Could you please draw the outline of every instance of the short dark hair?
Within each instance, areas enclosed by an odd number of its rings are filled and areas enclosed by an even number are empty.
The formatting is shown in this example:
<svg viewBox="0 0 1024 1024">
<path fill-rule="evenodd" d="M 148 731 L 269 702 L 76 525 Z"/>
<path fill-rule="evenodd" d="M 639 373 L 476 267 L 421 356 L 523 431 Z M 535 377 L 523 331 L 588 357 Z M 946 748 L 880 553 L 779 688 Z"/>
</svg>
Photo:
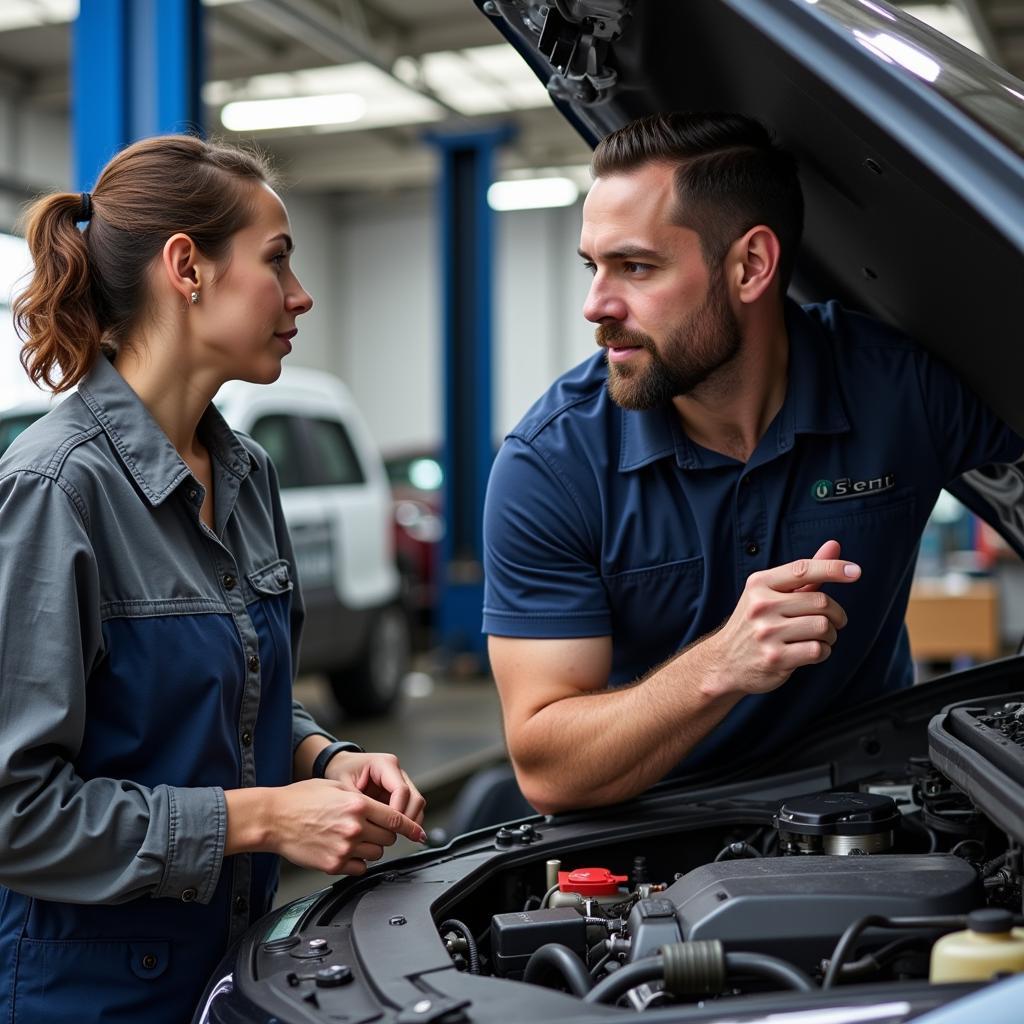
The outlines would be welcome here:
<svg viewBox="0 0 1024 1024">
<path fill-rule="evenodd" d="M 698 232 L 705 261 L 712 268 L 718 266 L 734 241 L 758 223 L 768 226 L 779 238 L 781 249 L 779 280 L 783 295 L 789 283 L 803 227 L 803 201 L 795 157 L 776 143 L 767 129 L 757 120 L 737 114 L 675 112 L 648 116 L 625 125 L 603 138 L 594 151 L 590 170 L 595 178 L 630 172 L 650 163 L 674 163 L 677 204 L 674 222 Z"/>
</svg>

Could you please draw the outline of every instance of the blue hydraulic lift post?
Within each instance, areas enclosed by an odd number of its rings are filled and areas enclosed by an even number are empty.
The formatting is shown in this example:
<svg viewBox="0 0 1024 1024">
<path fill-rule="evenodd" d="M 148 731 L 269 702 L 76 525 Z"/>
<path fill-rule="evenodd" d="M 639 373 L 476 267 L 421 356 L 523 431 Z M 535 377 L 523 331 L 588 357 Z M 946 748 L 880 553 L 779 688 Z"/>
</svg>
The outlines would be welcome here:
<svg viewBox="0 0 1024 1024">
<path fill-rule="evenodd" d="M 439 575 L 438 639 L 447 656 L 475 656 L 479 668 L 485 663 L 485 642 L 480 630 L 483 593 L 482 552 L 482 515 L 487 479 L 494 452 L 492 404 L 492 367 L 493 215 L 487 202 L 487 190 L 492 180 L 496 148 L 512 137 L 512 126 L 503 125 L 488 130 L 462 133 L 433 133 L 427 137 L 440 151 L 442 163 L 438 192 L 442 256 L 444 387 L 443 495 L 446 524 Z"/>
<path fill-rule="evenodd" d="M 73 29 L 72 110 L 73 127 L 74 179 L 79 189 L 91 189 L 102 167 L 119 149 L 140 138 L 165 133 L 202 130 L 201 86 L 204 68 L 201 0 L 82 0 Z"/>
</svg>

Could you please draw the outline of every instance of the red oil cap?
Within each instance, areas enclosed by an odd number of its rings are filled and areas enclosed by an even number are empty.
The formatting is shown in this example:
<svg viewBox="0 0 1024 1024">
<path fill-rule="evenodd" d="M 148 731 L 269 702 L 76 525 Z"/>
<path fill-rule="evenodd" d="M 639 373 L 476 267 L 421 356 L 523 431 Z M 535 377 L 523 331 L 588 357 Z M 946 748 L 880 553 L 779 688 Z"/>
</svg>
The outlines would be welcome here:
<svg viewBox="0 0 1024 1024">
<path fill-rule="evenodd" d="M 564 893 L 575 893 L 585 896 L 604 896 L 617 894 L 619 885 L 628 881 L 628 876 L 613 875 L 608 869 L 599 867 L 579 868 L 569 872 L 558 871 L 559 890 Z"/>
</svg>

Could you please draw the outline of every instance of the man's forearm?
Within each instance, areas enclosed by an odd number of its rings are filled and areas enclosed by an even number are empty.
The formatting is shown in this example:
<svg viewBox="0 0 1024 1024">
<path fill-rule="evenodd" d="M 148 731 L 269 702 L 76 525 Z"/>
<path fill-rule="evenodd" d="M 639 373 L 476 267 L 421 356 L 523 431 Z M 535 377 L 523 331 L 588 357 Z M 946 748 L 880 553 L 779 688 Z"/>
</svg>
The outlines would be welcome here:
<svg viewBox="0 0 1024 1024">
<path fill-rule="evenodd" d="M 779 688 L 801 667 L 819 664 L 828 658 L 847 617 L 839 603 L 819 589 L 824 583 L 850 585 L 860 579 L 860 566 L 840 558 L 840 544 L 831 538 L 822 544 L 814 556 L 750 574 L 732 615 L 719 628 L 632 687 L 610 692 L 603 688 L 611 663 L 610 637 L 603 647 L 592 640 L 563 641 L 551 649 L 496 646 L 491 655 L 505 711 L 510 750 L 524 794 L 540 810 L 547 811 L 627 800 L 661 778 L 720 722 L 744 695 L 769 693 Z"/>
<path fill-rule="evenodd" d="M 546 705 L 521 724 L 510 739 L 511 753 L 521 787 L 529 802 L 543 812 L 610 804 L 630 798 L 656 783 L 720 722 L 740 698 L 739 694 L 720 692 L 713 675 L 713 658 L 704 641 L 685 650 L 633 686 L 568 697 Z"/>
</svg>

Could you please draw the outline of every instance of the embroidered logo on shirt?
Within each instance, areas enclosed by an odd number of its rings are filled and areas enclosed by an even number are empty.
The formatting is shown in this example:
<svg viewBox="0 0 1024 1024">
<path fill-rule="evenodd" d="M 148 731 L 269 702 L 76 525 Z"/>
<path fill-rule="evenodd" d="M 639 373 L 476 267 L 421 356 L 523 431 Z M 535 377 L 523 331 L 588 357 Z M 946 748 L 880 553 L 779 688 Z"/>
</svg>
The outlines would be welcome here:
<svg viewBox="0 0 1024 1024">
<path fill-rule="evenodd" d="M 895 477 L 893 473 L 887 473 L 875 478 L 858 480 L 843 478 L 834 481 L 825 479 L 821 479 L 814 484 L 812 491 L 814 498 L 820 502 L 825 502 L 841 500 L 887 491 L 893 488 L 895 484 Z"/>
</svg>

